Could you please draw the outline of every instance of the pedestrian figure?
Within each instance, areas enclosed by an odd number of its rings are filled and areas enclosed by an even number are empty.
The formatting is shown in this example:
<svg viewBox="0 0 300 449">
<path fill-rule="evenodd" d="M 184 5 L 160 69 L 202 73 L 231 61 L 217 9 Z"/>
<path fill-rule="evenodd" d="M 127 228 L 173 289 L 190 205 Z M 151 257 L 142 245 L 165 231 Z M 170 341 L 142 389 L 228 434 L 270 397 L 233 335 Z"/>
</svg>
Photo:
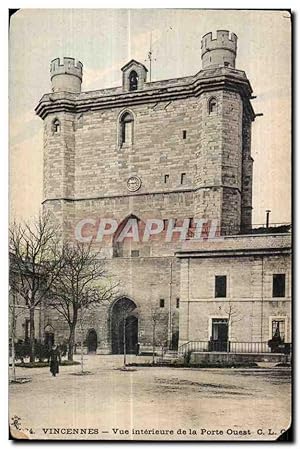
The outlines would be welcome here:
<svg viewBox="0 0 300 449">
<path fill-rule="evenodd" d="M 59 365 L 61 362 L 61 358 L 59 348 L 55 345 L 53 345 L 52 349 L 51 349 L 49 357 L 50 371 L 54 377 L 59 373 Z"/>
</svg>

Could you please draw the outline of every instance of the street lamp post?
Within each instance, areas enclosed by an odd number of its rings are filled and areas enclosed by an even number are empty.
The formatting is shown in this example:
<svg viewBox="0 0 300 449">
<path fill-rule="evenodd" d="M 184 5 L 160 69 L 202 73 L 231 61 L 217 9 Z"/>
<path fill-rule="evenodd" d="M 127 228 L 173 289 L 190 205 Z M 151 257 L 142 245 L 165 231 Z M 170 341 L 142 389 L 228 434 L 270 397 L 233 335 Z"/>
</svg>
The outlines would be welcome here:
<svg viewBox="0 0 300 449">
<path fill-rule="evenodd" d="M 271 212 L 271 210 L 266 210 L 266 228 L 269 228 L 269 216 Z"/>
</svg>

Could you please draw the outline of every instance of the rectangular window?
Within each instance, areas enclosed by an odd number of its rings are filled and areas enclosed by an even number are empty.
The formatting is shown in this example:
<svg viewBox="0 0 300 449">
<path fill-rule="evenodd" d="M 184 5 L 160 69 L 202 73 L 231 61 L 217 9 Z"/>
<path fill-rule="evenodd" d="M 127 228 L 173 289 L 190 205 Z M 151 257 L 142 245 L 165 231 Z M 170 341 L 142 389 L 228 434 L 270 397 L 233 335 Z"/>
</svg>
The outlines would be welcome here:
<svg viewBox="0 0 300 449">
<path fill-rule="evenodd" d="M 139 250 L 132 250 L 131 253 L 131 257 L 139 257 Z"/>
<path fill-rule="evenodd" d="M 280 338 L 283 342 L 285 339 L 285 320 L 283 319 L 280 319 L 276 320 L 272 320 L 272 338 Z"/>
<path fill-rule="evenodd" d="M 166 184 L 169 180 L 169 174 L 165 174 L 164 177 L 164 183 Z"/>
<path fill-rule="evenodd" d="M 163 219 L 163 230 L 167 230 L 168 224 L 168 219 Z"/>
<path fill-rule="evenodd" d="M 273 274 L 273 287 L 272 296 L 275 297 L 285 297 L 285 274 Z"/>
<path fill-rule="evenodd" d="M 183 130 L 183 139 L 186 139 L 187 133 L 187 131 L 185 130 Z"/>
<path fill-rule="evenodd" d="M 225 275 L 221 275 L 223 276 L 215 276 L 215 297 L 218 298 L 224 298 L 226 297 L 227 283 L 227 279 Z"/>
<path fill-rule="evenodd" d="M 181 173 L 181 184 L 184 184 L 185 182 L 186 177 L 186 173 Z"/>
<path fill-rule="evenodd" d="M 165 304 L 165 300 L 164 299 L 160 299 L 160 308 L 164 308 Z"/>
<path fill-rule="evenodd" d="M 179 298 L 176 298 L 176 308 L 179 308 L 180 300 Z"/>
</svg>

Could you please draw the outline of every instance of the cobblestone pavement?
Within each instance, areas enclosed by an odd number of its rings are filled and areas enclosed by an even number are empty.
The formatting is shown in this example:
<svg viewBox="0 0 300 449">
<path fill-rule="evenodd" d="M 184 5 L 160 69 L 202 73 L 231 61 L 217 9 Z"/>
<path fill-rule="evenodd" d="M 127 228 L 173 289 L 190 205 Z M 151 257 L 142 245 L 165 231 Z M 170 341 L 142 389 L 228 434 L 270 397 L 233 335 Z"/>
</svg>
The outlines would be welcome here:
<svg viewBox="0 0 300 449">
<path fill-rule="evenodd" d="M 253 370 L 172 368 L 166 367 L 132 368 L 127 371 L 122 371 L 123 356 L 108 356 L 90 355 L 84 357 L 86 370 L 90 371 L 90 375 L 80 376 L 73 374 L 80 371 L 80 366 L 61 367 L 59 376 L 53 378 L 47 368 L 26 369 L 17 367 L 17 375 L 31 377 L 31 382 L 24 384 L 14 384 L 10 386 L 10 419 L 14 416 L 18 417 L 19 429 L 30 438 L 77 439 L 173 439 L 178 440 L 231 439 L 240 440 L 275 439 L 281 431 L 289 426 L 290 419 L 291 395 L 290 373 L 289 369 Z M 141 362 L 146 359 L 142 357 L 128 356 L 131 362 Z M 29 434 L 30 428 L 35 433 Z M 17 431 L 13 425 L 12 430 Z"/>
</svg>

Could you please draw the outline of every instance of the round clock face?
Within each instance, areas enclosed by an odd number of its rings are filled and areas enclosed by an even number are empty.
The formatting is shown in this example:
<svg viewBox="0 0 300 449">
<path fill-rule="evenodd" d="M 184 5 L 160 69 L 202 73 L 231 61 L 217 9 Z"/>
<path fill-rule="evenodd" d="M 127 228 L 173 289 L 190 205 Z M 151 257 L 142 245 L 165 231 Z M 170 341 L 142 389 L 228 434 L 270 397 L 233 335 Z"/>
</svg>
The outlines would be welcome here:
<svg viewBox="0 0 300 449">
<path fill-rule="evenodd" d="M 136 176 L 131 176 L 127 181 L 127 189 L 132 192 L 134 192 L 140 189 L 142 183 L 140 178 Z"/>
</svg>

